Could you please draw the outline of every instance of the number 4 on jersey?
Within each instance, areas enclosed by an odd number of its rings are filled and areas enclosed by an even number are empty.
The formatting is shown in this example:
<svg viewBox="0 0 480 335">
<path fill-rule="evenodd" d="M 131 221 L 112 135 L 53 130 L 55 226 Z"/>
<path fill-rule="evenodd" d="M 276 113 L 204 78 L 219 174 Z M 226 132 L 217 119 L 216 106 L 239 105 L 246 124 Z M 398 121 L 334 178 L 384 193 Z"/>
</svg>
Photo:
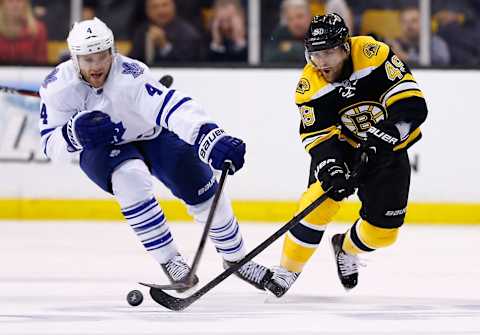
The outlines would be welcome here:
<svg viewBox="0 0 480 335">
<path fill-rule="evenodd" d="M 162 95 L 163 92 L 157 88 L 153 86 L 146 82 L 145 87 L 147 91 L 150 96 L 154 96 L 155 94 Z"/>
<path fill-rule="evenodd" d="M 40 118 L 42 119 L 42 123 L 45 125 L 48 124 L 47 117 L 47 109 L 45 104 L 42 104 L 41 110 L 40 113 Z"/>
<path fill-rule="evenodd" d="M 403 73 L 407 72 L 406 71 L 405 67 L 402 61 L 395 55 L 394 54 L 391 58 L 391 62 L 389 61 L 385 62 L 385 69 L 388 77 L 391 81 L 395 81 L 396 78 L 401 79 L 403 78 Z"/>
</svg>

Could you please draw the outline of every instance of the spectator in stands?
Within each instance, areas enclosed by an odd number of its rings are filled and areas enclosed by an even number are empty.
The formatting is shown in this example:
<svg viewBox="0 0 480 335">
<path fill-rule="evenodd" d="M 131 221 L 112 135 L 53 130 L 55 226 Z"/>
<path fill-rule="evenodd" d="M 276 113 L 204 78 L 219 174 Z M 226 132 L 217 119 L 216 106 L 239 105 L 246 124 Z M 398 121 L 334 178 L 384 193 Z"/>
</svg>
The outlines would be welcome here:
<svg viewBox="0 0 480 335">
<path fill-rule="evenodd" d="M 115 35 L 116 40 L 119 41 L 130 39 L 132 35 L 131 28 L 133 24 L 135 11 L 137 5 L 137 1 L 130 1 L 124 0 L 120 1 L 110 0 L 83 0 L 82 16 L 82 20 L 92 19 L 96 17 L 102 20 L 111 28 Z"/>
<path fill-rule="evenodd" d="M 472 67 L 471 66 L 477 67 L 480 66 L 480 23 L 475 12 L 475 2 L 469 3 L 474 6 L 469 8 L 468 3 L 462 2 L 446 2 L 434 15 L 435 19 L 438 23 L 438 35 L 442 37 L 449 46 L 451 57 L 451 65 Z"/>
<path fill-rule="evenodd" d="M 310 7 L 313 15 L 323 15 L 327 13 L 336 13 L 340 15 L 344 20 L 351 33 L 354 31 L 354 17 L 352 11 L 349 6 L 346 0 L 310 0 Z"/>
<path fill-rule="evenodd" d="M 32 7 L 29 0 L 0 0 L 0 63 L 5 64 L 47 64 L 47 34 L 45 25 L 33 16 Z"/>
<path fill-rule="evenodd" d="M 397 55 L 409 64 L 414 66 L 420 64 L 419 44 L 420 34 L 420 12 L 417 6 L 409 6 L 402 9 L 400 13 L 401 33 L 400 37 L 390 42 L 390 44 Z M 432 34 L 431 39 L 431 48 L 430 53 L 431 61 L 431 65 L 438 66 L 448 65 L 450 62 L 450 54 L 448 46 L 444 40 L 436 34 Z"/>
<path fill-rule="evenodd" d="M 303 55 L 304 45 L 304 36 L 309 26 L 312 14 L 317 15 L 323 15 L 328 12 L 334 12 L 340 14 L 344 19 L 349 28 L 353 29 L 353 16 L 351 11 L 345 0 L 282 0 L 280 7 L 280 22 L 271 35 L 263 50 L 263 61 L 273 63 L 285 63 L 304 64 L 305 60 Z"/>
<path fill-rule="evenodd" d="M 200 33 L 190 24 L 176 14 L 176 7 L 173 0 L 147 0 L 145 4 L 145 13 L 148 20 L 140 25 L 135 32 L 133 40 L 132 49 L 129 56 L 137 59 L 149 64 L 189 62 L 201 61 L 204 56 L 204 49 Z"/>
<path fill-rule="evenodd" d="M 245 16 L 244 10 L 239 0 L 216 0 L 213 9 L 213 15 L 210 30 L 211 36 L 210 47 L 208 55 L 208 61 L 215 62 L 247 62 L 247 42 Z"/>
<path fill-rule="evenodd" d="M 304 36 L 308 29 L 311 19 L 310 3 L 306 0 L 282 0 L 281 7 L 280 23 L 277 28 L 273 31 L 270 41 L 267 42 L 264 48 L 264 56 L 263 58 L 265 62 L 287 62 L 301 65 L 305 63 L 304 52 Z"/>
<path fill-rule="evenodd" d="M 71 23 L 70 20 L 70 1 L 35 0 L 32 0 L 33 11 L 36 18 L 40 20 L 46 25 L 47 31 L 47 41 L 60 41 L 64 43 L 69 31 Z M 67 49 L 66 44 L 64 49 Z"/>
<path fill-rule="evenodd" d="M 209 11 L 213 5 L 213 0 L 175 0 L 178 15 L 185 19 L 197 29 L 204 34 L 207 35 L 208 31 L 204 16 L 206 12 L 210 12 Z"/>
</svg>

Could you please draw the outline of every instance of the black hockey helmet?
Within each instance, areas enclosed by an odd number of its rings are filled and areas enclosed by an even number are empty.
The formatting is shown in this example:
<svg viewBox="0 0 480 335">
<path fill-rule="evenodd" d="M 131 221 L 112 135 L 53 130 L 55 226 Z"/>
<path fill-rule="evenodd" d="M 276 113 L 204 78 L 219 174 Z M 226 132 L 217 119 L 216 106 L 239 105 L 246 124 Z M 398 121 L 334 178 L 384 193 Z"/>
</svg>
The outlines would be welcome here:
<svg viewBox="0 0 480 335">
<path fill-rule="evenodd" d="M 349 31 L 343 19 L 339 14 L 332 13 L 320 16 L 314 16 L 312 19 L 304 40 L 307 52 L 313 52 L 321 50 L 328 49 L 344 44 L 349 39 Z"/>
</svg>

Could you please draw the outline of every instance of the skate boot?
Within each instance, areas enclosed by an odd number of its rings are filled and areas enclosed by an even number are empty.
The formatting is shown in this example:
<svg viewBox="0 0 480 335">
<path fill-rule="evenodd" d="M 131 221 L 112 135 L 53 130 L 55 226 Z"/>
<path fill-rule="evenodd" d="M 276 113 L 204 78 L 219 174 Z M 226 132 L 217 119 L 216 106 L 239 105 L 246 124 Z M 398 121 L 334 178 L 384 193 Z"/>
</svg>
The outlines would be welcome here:
<svg viewBox="0 0 480 335">
<path fill-rule="evenodd" d="M 190 271 L 190 267 L 189 266 L 181 255 L 178 254 L 164 264 L 161 264 L 161 266 L 166 275 L 169 279 L 172 284 L 178 283 L 183 281 Z M 192 287 L 196 285 L 199 281 L 198 277 L 194 274 L 192 281 Z M 189 289 L 190 287 L 186 288 L 176 289 L 177 292 L 181 293 Z"/>
<path fill-rule="evenodd" d="M 300 272 L 292 272 L 280 266 L 272 268 L 272 272 L 273 274 L 270 280 L 265 284 L 265 288 L 279 298 L 283 296 L 293 284 L 296 280 L 300 274 Z"/>
<path fill-rule="evenodd" d="M 236 276 L 246 282 L 261 290 L 265 290 L 264 286 L 267 281 L 271 278 L 272 274 L 270 270 L 264 266 L 259 264 L 252 261 L 250 261 L 245 264 L 238 270 L 235 273 Z M 236 264 L 235 262 L 231 262 L 224 260 L 223 264 L 224 270 Z"/>
<path fill-rule="evenodd" d="M 342 284 L 346 290 L 350 290 L 356 286 L 358 282 L 358 267 L 360 264 L 358 256 L 349 254 L 342 250 L 342 246 L 345 236 L 344 234 L 336 234 L 332 237 L 331 241 L 337 267 L 337 272 L 340 280 Z"/>
</svg>

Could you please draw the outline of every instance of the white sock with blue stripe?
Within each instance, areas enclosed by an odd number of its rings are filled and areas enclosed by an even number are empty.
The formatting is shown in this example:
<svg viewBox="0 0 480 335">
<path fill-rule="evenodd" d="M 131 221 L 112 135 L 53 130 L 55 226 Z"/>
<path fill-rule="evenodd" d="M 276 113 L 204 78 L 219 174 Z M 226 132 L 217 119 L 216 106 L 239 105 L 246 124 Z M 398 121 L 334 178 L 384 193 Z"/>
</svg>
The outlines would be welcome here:
<svg viewBox="0 0 480 335">
<path fill-rule="evenodd" d="M 150 199 L 122 209 L 122 213 L 143 244 L 147 251 L 161 264 L 168 262 L 173 257 L 178 254 L 178 250 L 175 244 L 171 233 L 166 221 L 163 211 L 154 197 Z"/>
<path fill-rule="evenodd" d="M 243 258 L 245 254 L 245 249 L 242 237 L 238 223 L 233 213 L 230 202 L 226 195 L 223 193 L 219 200 L 212 224 L 209 232 L 209 236 L 214 244 L 218 253 L 220 253 L 225 260 L 231 262 L 237 261 Z M 198 223 L 205 224 L 213 201 L 213 197 L 208 200 L 200 204 L 194 205 L 190 205 L 188 208 L 190 213 Z"/>
<path fill-rule="evenodd" d="M 210 230 L 209 235 L 212 241 L 215 245 L 217 251 L 222 255 L 224 259 L 231 262 L 239 260 L 243 258 L 245 254 L 245 250 L 243 240 L 238 223 L 235 217 L 231 217 L 224 225 L 213 227 Z"/>
</svg>

